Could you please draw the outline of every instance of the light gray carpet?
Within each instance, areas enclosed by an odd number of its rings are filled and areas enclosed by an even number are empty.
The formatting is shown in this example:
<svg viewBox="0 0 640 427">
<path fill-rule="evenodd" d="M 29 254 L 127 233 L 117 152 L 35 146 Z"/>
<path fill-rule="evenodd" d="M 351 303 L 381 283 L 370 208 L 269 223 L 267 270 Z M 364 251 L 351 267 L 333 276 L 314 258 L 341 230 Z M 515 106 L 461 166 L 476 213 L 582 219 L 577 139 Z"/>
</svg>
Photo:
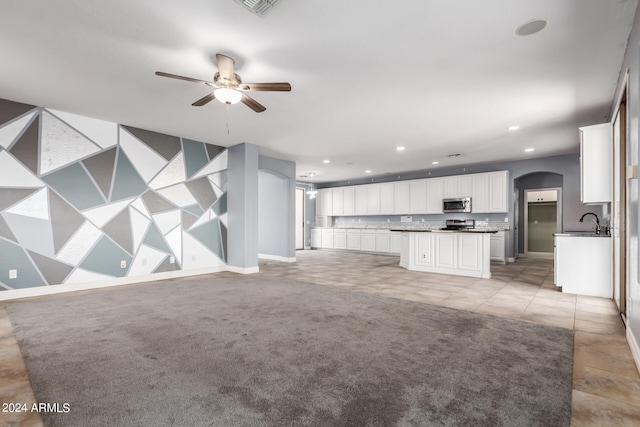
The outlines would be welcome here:
<svg viewBox="0 0 640 427">
<path fill-rule="evenodd" d="M 39 402 L 71 404 L 70 413 L 44 414 L 45 424 L 52 426 L 458 426 L 569 426 L 572 370 L 573 332 L 568 330 L 287 280 L 280 281 L 249 278 L 204 276 L 9 304 L 8 309 Z"/>
</svg>

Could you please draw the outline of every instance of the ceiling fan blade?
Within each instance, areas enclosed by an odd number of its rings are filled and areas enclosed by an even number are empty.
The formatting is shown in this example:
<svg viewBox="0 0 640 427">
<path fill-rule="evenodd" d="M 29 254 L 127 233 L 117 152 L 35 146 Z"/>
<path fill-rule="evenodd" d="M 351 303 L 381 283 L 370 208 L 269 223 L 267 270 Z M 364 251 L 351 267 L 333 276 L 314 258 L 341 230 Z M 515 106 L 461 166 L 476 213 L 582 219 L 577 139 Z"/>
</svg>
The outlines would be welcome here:
<svg viewBox="0 0 640 427">
<path fill-rule="evenodd" d="M 209 94 L 198 100 L 193 103 L 192 102 L 192 106 L 197 106 L 197 107 L 206 105 L 206 104 L 215 99 L 215 96 L 213 92 Z"/>
<path fill-rule="evenodd" d="M 246 105 L 258 113 L 265 111 L 266 109 L 265 107 L 250 97 L 245 94 L 243 94 L 241 101 Z"/>
<path fill-rule="evenodd" d="M 191 82 L 202 83 L 211 86 L 213 86 L 213 82 L 206 81 L 188 77 L 172 74 L 158 71 L 154 73 L 159 76 L 177 79 Z"/>
<path fill-rule="evenodd" d="M 233 80 L 234 76 L 234 60 L 231 58 L 221 54 L 216 54 L 216 59 L 219 71 L 220 77 L 224 79 Z"/>
<path fill-rule="evenodd" d="M 275 82 L 271 83 L 243 83 L 239 86 L 242 90 L 253 91 L 291 91 L 291 85 L 286 82 Z"/>
</svg>

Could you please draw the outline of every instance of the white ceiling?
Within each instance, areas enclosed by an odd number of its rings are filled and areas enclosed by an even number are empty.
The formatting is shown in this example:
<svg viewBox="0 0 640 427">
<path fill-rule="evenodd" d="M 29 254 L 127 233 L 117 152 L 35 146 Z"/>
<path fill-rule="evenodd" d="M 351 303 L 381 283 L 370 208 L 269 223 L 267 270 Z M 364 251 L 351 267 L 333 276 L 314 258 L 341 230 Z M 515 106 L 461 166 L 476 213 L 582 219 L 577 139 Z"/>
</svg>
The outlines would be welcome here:
<svg viewBox="0 0 640 427">
<path fill-rule="evenodd" d="M 367 168 L 375 175 L 578 152 L 577 127 L 606 121 L 638 0 L 405 0 L 393 2 L 354 0 L 283 0 L 262 19 L 231 0 L 118 0 L 100 1 L 72 0 L 43 1 L 3 0 L 0 13 L 0 97 L 225 146 L 248 142 L 258 145 L 264 154 L 296 161 L 299 175 L 317 172 L 314 183 L 361 178 Z M 259 115 L 242 104 L 227 107 L 216 100 L 201 108 L 190 104 L 210 92 L 207 86 L 154 76 L 156 70 L 210 81 L 215 71 L 215 53 L 223 53 L 236 59 L 236 71 L 245 82 L 289 81 L 293 92 L 254 92 L 250 95 L 268 108 Z M 514 35 L 517 26 L 536 17 L 550 22 L 542 32 L 526 37 Z M 520 125 L 519 132 L 506 131 L 510 125 Z M 394 150 L 399 144 L 407 147 L 403 153 Z"/>
</svg>

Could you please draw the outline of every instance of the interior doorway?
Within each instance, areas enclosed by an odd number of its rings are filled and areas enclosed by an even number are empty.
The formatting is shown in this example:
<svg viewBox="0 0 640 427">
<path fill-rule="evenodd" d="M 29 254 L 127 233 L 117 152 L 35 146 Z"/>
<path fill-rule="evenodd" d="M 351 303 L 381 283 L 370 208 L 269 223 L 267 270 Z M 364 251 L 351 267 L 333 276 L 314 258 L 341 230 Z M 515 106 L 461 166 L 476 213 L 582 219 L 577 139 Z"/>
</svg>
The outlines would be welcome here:
<svg viewBox="0 0 640 427">
<path fill-rule="evenodd" d="M 305 191 L 304 188 L 296 188 L 295 217 L 295 246 L 296 250 L 304 249 L 304 236 L 305 232 L 304 227 L 304 220 L 305 216 L 304 211 Z"/>
<path fill-rule="evenodd" d="M 524 200 L 525 204 L 524 215 L 524 234 L 525 256 L 541 258 L 553 259 L 554 253 L 554 238 L 553 233 L 562 232 L 562 217 L 561 188 L 541 188 L 537 189 L 528 189 L 524 191 Z"/>
</svg>

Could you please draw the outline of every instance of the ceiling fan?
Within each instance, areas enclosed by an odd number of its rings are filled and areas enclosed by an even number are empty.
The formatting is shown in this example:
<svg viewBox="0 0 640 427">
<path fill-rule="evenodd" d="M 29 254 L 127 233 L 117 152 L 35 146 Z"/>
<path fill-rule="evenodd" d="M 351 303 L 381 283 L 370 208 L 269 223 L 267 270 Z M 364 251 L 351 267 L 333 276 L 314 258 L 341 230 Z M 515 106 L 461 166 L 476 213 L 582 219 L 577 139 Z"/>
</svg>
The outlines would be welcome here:
<svg viewBox="0 0 640 427">
<path fill-rule="evenodd" d="M 265 111 L 265 107 L 243 92 L 250 91 L 291 91 L 291 85 L 286 82 L 260 83 L 243 83 L 239 75 L 234 72 L 234 60 L 227 56 L 220 54 L 216 54 L 216 59 L 219 71 L 214 74 L 213 81 L 207 81 L 163 72 L 157 71 L 155 74 L 159 76 L 172 78 L 192 82 L 201 83 L 214 88 L 214 91 L 191 104 L 198 107 L 205 105 L 214 99 L 217 99 L 221 102 L 227 104 L 243 103 L 258 113 Z"/>
</svg>

